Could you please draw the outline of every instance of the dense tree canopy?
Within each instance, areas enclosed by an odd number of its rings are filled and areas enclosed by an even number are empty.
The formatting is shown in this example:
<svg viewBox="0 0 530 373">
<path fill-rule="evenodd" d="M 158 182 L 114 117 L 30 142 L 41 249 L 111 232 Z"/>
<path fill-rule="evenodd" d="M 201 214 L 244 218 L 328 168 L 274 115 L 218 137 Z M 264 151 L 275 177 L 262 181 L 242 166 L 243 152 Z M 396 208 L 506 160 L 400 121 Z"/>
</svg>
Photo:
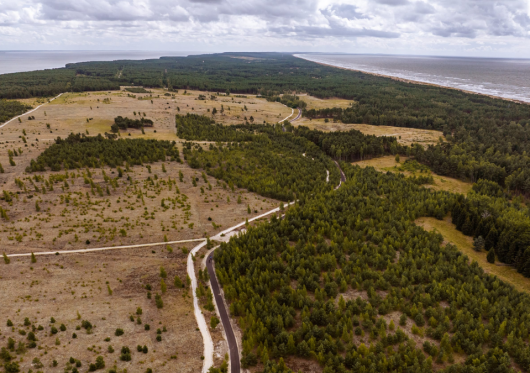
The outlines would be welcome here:
<svg viewBox="0 0 530 373">
<path fill-rule="evenodd" d="M 128 165 L 137 165 L 170 159 L 176 161 L 180 161 L 178 149 L 174 148 L 175 142 L 155 140 L 137 139 L 107 139 L 100 135 L 91 137 L 80 134 L 71 134 L 65 139 L 57 138 L 56 143 L 48 148 L 29 164 L 26 170 L 27 172 L 44 171 L 49 167 L 53 172 L 63 169 L 74 169 L 88 167 L 99 167 L 106 165 L 113 167 Z"/>
<path fill-rule="evenodd" d="M 3 100 L 0 99 L 0 124 L 18 115 L 22 114 L 27 110 L 31 109 L 31 106 L 25 105 L 17 101 L 13 101 Z"/>
</svg>

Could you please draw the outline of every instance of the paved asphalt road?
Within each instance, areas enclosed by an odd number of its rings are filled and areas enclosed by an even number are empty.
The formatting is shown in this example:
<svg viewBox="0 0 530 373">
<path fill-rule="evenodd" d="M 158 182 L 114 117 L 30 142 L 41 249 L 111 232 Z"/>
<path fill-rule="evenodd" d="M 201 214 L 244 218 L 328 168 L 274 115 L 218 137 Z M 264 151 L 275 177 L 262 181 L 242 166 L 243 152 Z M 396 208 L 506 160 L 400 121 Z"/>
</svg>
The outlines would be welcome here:
<svg viewBox="0 0 530 373">
<path fill-rule="evenodd" d="M 230 353 L 230 357 L 231 373 L 240 373 L 241 368 L 240 365 L 239 355 L 237 343 L 223 299 L 213 266 L 213 259 L 209 259 L 214 256 L 212 253 L 206 264 L 211 282 L 212 289 L 219 312 L 223 326 L 224 326 Z"/>
</svg>

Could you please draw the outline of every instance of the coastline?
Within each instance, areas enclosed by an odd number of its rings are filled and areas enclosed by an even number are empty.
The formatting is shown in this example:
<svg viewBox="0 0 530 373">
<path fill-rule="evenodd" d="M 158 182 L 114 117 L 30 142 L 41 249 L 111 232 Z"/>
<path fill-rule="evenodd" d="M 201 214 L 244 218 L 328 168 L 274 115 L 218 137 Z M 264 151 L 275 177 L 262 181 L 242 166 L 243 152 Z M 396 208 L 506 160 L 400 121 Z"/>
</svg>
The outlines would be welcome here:
<svg viewBox="0 0 530 373">
<path fill-rule="evenodd" d="M 294 57 L 302 59 L 321 65 L 335 68 L 345 70 L 360 72 L 362 73 L 380 77 L 387 78 L 406 83 L 413 84 L 423 85 L 459 91 L 464 93 L 471 94 L 479 95 L 495 99 L 499 99 L 515 103 L 521 104 L 530 105 L 530 102 L 523 101 L 504 97 L 487 94 L 484 93 L 466 90 L 459 88 L 432 83 L 425 82 L 421 81 L 402 78 L 394 76 L 370 72 L 362 70 L 357 69 L 338 66 L 327 63 L 314 61 L 309 59 L 304 58 L 299 55 L 293 55 Z"/>
</svg>

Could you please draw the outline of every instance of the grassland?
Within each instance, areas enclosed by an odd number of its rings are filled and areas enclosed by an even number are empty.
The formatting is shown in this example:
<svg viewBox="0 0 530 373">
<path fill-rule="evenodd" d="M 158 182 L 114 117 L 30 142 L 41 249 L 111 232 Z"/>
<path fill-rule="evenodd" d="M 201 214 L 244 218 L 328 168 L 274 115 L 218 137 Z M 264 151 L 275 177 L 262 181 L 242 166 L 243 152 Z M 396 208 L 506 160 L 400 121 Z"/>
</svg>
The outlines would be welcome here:
<svg viewBox="0 0 530 373">
<path fill-rule="evenodd" d="M 423 186 L 437 190 L 443 190 L 455 193 L 467 194 L 472 189 L 472 183 L 464 182 L 453 178 L 437 175 L 430 171 L 418 172 L 420 171 L 402 171 L 398 169 L 406 160 L 406 157 L 401 157 L 400 162 L 396 162 L 394 156 L 388 156 L 384 157 L 356 162 L 354 164 L 364 168 L 365 167 L 373 167 L 377 170 L 384 172 L 390 171 L 404 174 L 406 176 L 418 176 L 422 175 L 425 176 L 432 175 L 435 184 Z"/>
<path fill-rule="evenodd" d="M 326 124 L 325 119 L 309 119 L 304 117 L 294 122 L 297 125 L 303 125 L 313 129 L 332 132 L 337 131 L 348 131 L 352 129 L 355 129 L 367 135 L 384 136 L 393 136 L 397 138 L 398 143 L 409 146 L 414 143 L 419 144 L 425 147 L 428 145 L 437 143 L 443 136 L 442 132 L 433 130 L 429 130 L 401 127 L 383 126 L 379 126 L 364 124 L 346 124 L 339 122 L 328 121 Z"/>
<path fill-rule="evenodd" d="M 435 231 L 439 233 L 444 237 L 445 241 L 454 244 L 473 261 L 477 261 L 480 266 L 488 273 L 496 276 L 500 279 L 514 286 L 517 290 L 530 293 L 530 279 L 523 276 L 516 271 L 513 267 L 501 264 L 501 263 L 492 264 L 486 261 L 487 252 L 478 252 L 473 249 L 473 241 L 472 237 L 466 236 L 455 228 L 451 221 L 450 217 L 447 217 L 443 220 L 438 220 L 434 218 L 428 218 L 424 217 L 416 220 L 416 224 L 422 227 L 428 231 Z"/>
<path fill-rule="evenodd" d="M 108 369 L 116 365 L 119 372 L 144 372 L 149 368 L 156 372 L 198 372 L 202 366 L 203 343 L 194 317 L 191 292 L 174 286 L 175 275 L 186 283 L 186 256 L 193 244 L 115 250 L 103 252 L 78 254 L 60 254 L 66 250 L 180 240 L 210 236 L 244 219 L 278 206 L 278 202 L 227 185 L 184 164 L 169 161 L 132 167 L 120 177 L 117 169 L 103 168 L 26 174 L 25 167 L 59 136 L 65 139 L 71 131 L 94 135 L 110 132 L 110 126 L 117 115 L 136 119 L 141 115 L 154 121 L 155 126 L 141 130 L 120 131 L 120 136 L 175 140 L 181 150 L 182 142 L 175 135 L 174 114 L 191 112 L 210 115 L 214 107 L 218 110 L 215 120 L 225 123 L 240 123 L 252 115 L 256 121 L 274 122 L 290 114 L 291 110 L 282 105 L 253 97 L 220 97 L 198 100 L 199 92 L 180 92 L 174 96 L 165 96 L 165 91 L 153 90 L 152 95 L 114 92 L 68 93 L 32 113 L 34 121 L 25 116 L 1 129 L 0 160 L 5 172 L 0 174 L 0 193 L 7 192 L 0 204 L 7 212 L 8 220 L 0 220 L 0 245 L 6 254 L 49 251 L 57 251 L 59 255 L 39 256 L 34 264 L 29 257 L 11 257 L 11 264 L 1 264 L 0 283 L 5 290 L 0 295 L 0 344 L 6 345 L 9 338 L 26 343 L 30 331 L 35 327 L 36 348 L 10 353 L 18 359 L 22 371 L 62 372 L 76 366 L 69 363 L 70 356 L 81 363 L 80 371 L 87 371 L 98 355 L 102 356 Z M 217 360 L 224 358 L 221 325 L 214 330 Z M 122 346 L 130 347 L 132 361 L 122 361 L 119 356 Z M 165 268 L 167 290 L 163 293 L 159 267 Z M 155 293 L 162 295 L 164 308 L 156 308 Z M 81 326 L 83 319 L 94 325 L 90 332 Z M 146 346 L 148 353 L 137 351 L 137 345 Z M 16 152 L 10 165 L 8 151 Z M 117 328 L 123 329 L 123 336 L 114 335 Z M 142 309 L 142 315 L 136 315 L 138 307 Z M 31 105 L 43 103 L 32 99 Z M 14 326 L 6 326 L 9 318 Z M 109 353 L 109 344 L 116 350 Z M 161 341 L 156 340 L 160 329 Z"/>
<path fill-rule="evenodd" d="M 175 288 L 174 283 L 175 275 L 186 282 L 186 251 L 192 244 L 180 245 L 180 249 L 173 245 L 170 253 L 167 246 L 133 249 L 115 250 L 108 252 L 51 256 L 38 256 L 36 263 L 32 263 L 29 257 L 13 258 L 9 265 L 3 265 L 0 279 L 3 290 L 0 295 L 0 312 L 2 319 L 0 325 L 1 343 L 4 347 L 10 337 L 17 342 L 27 343 L 29 332 L 33 330 L 37 340 L 35 348 L 10 353 L 18 358 L 22 372 L 31 369 L 49 372 L 59 372 L 76 365 L 69 363 L 70 356 L 80 361 L 79 371 L 87 371 L 90 363 L 94 363 L 98 355 L 103 357 L 107 369 L 116 366 L 119 371 L 142 372 L 149 368 L 159 372 L 198 372 L 202 366 L 202 339 L 196 327 L 191 294 L 188 288 Z M 132 361 L 120 360 L 120 350 L 124 345 L 130 348 Z M 163 292 L 160 273 L 161 266 L 165 269 L 167 290 Z M 156 308 L 155 294 L 161 294 L 164 308 Z M 91 329 L 82 328 L 83 319 L 93 324 Z M 137 351 L 138 345 L 147 347 L 146 353 Z M 117 337 L 115 329 L 123 329 L 123 335 Z M 12 327 L 7 326 L 8 319 L 14 323 Z"/>
</svg>

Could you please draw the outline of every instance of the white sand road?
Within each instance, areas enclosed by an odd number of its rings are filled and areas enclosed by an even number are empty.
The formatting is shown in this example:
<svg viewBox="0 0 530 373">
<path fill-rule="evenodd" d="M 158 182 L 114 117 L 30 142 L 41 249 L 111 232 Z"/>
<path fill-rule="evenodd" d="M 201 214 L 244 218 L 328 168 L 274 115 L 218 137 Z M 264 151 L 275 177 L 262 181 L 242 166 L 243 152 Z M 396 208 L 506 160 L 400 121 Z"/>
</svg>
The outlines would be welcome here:
<svg viewBox="0 0 530 373">
<path fill-rule="evenodd" d="M 194 311 L 198 326 L 203 338 L 204 344 L 204 360 L 202 372 L 206 373 L 213 364 L 213 357 L 214 347 L 212 338 L 206 321 L 198 303 L 198 299 L 196 295 L 197 282 L 194 270 L 193 260 L 191 255 L 195 255 L 200 249 L 206 245 L 206 241 L 193 248 L 188 257 L 187 266 L 188 274 L 191 280 L 194 307 Z M 246 221 L 245 221 L 229 228 L 221 232 L 214 236 L 210 237 L 211 240 L 226 242 L 230 239 L 232 231 L 245 225 Z M 247 220 L 250 222 L 262 218 L 266 216 L 280 211 L 279 207 L 255 217 Z M 231 325 L 222 325 L 226 328 L 231 327 Z M 295 202 L 291 202 L 288 206 Z"/>
<path fill-rule="evenodd" d="M 93 248 L 73 250 L 69 250 L 38 252 L 33 252 L 34 256 L 51 255 L 57 255 L 77 253 L 84 253 L 102 251 L 124 249 L 155 246 L 172 244 L 181 243 L 201 241 L 206 241 L 206 238 L 200 238 L 198 239 L 194 239 L 174 241 L 152 243 L 140 244 L 135 245 L 115 246 L 106 247 L 98 248 Z M 27 253 L 13 254 L 6 254 L 9 258 L 14 257 L 18 257 L 31 256 L 32 252 Z"/>
<path fill-rule="evenodd" d="M 63 93 L 61 93 L 55 97 L 51 99 L 46 103 L 42 104 L 31 110 L 15 117 L 0 125 L 0 129 L 1 128 L 5 126 L 11 122 L 25 115 L 28 115 L 34 112 L 43 106 L 60 97 Z"/>
</svg>

